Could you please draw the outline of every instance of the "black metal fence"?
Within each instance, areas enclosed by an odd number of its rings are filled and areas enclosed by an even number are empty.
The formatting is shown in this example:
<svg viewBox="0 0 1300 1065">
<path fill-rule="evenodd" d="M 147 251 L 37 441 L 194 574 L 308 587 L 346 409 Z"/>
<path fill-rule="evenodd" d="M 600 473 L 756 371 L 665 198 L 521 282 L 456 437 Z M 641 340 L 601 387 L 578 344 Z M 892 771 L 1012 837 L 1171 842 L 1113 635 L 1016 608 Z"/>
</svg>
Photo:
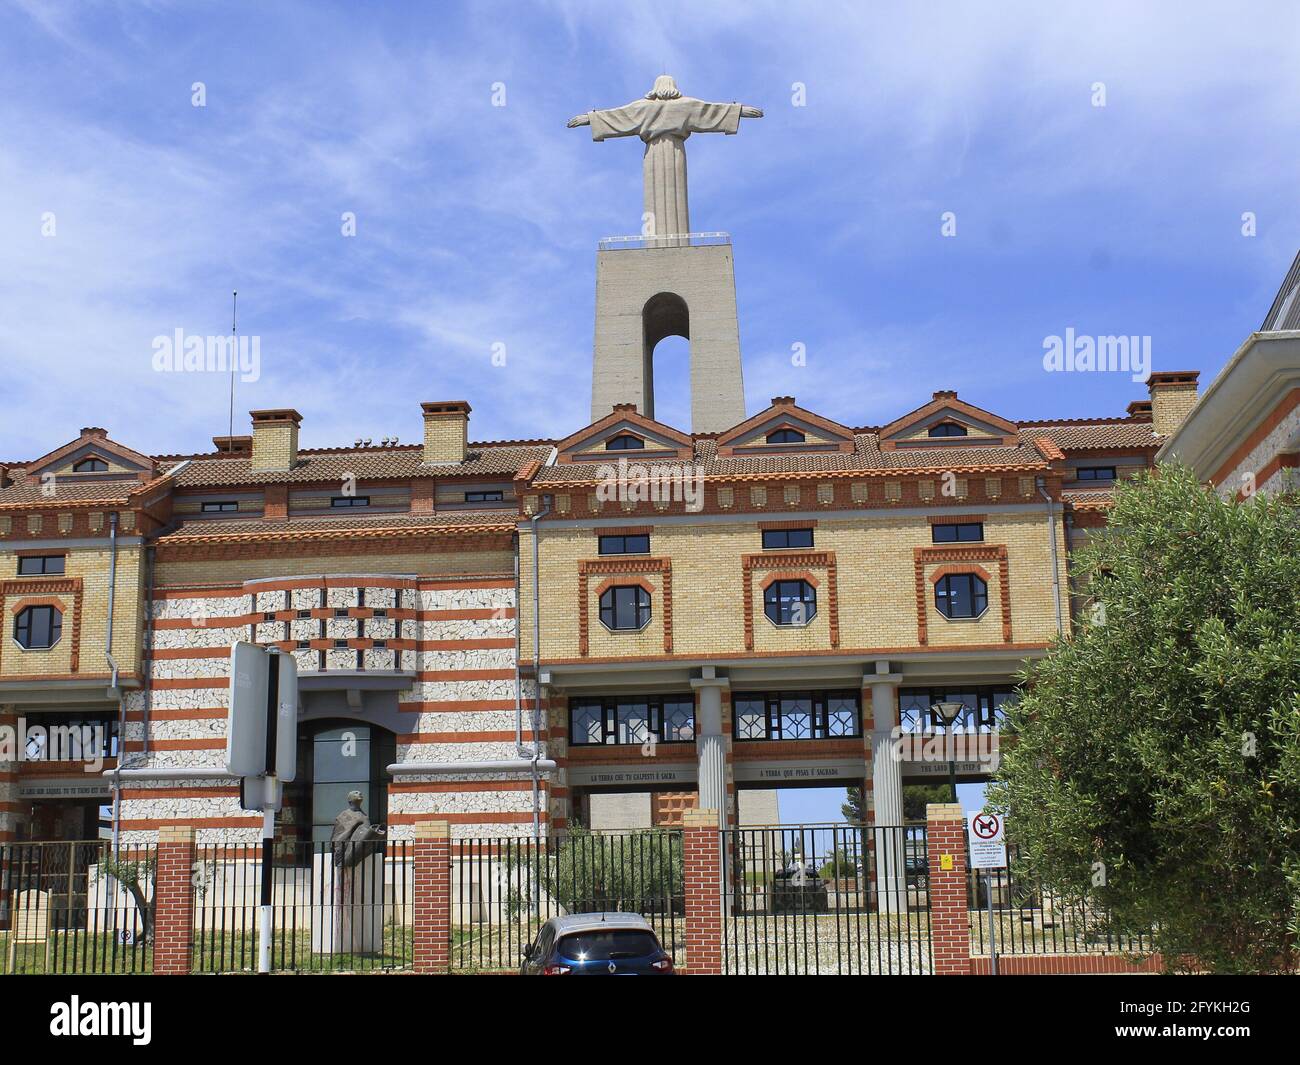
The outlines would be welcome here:
<svg viewBox="0 0 1300 1065">
<path fill-rule="evenodd" d="M 522 954 L 547 919 L 568 914 L 612 911 L 644 914 L 678 967 L 685 963 L 684 889 L 681 832 L 676 830 L 649 830 L 617 833 L 574 831 L 535 843 L 527 838 L 470 838 L 454 840 L 451 847 L 451 970 L 462 972 L 503 972 L 519 970 Z"/>
<path fill-rule="evenodd" d="M 108 844 L 100 841 L 76 842 L 33 842 L 0 844 L 0 974 L 73 973 L 147 973 L 152 971 L 153 896 L 156 848 L 153 844 L 123 847 L 115 857 Z"/>
<path fill-rule="evenodd" d="M 720 833 L 723 871 L 723 963 L 727 974 L 920 974 L 932 971 L 925 826 L 860 826 L 836 825 L 728 829 Z"/>
<path fill-rule="evenodd" d="M 272 896 L 272 970 L 305 972 L 397 970 L 411 966 L 414 873 L 412 844 L 392 840 L 353 845 L 347 862 L 338 862 L 329 842 L 277 844 Z M 198 847 L 194 879 L 194 972 L 255 972 L 258 964 L 261 887 L 261 845 L 216 845 Z"/>
<path fill-rule="evenodd" d="M 972 869 L 968 863 L 967 881 L 971 928 L 971 952 L 976 955 L 988 955 L 990 949 L 989 902 L 992 897 L 992 939 L 999 955 L 1149 953 L 1153 948 L 1150 934 L 1134 935 L 1117 933 L 1106 910 L 1088 897 L 1067 896 L 1046 887 L 1035 877 L 1013 843 L 1008 845 L 1008 867 L 993 869 Z"/>
</svg>

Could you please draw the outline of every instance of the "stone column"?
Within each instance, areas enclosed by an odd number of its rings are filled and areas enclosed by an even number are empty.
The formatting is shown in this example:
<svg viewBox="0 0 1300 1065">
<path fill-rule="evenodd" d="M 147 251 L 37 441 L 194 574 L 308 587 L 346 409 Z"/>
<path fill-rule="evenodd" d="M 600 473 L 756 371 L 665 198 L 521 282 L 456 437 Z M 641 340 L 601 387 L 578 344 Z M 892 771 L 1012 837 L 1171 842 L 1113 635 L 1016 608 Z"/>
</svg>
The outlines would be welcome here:
<svg viewBox="0 0 1300 1065">
<path fill-rule="evenodd" d="M 697 808 L 683 814 L 683 857 L 686 935 L 686 969 L 690 975 L 716 975 L 722 973 L 722 835 L 719 831 L 719 809 Z"/>
<path fill-rule="evenodd" d="M 189 974 L 191 970 L 193 944 L 194 900 L 193 880 L 195 857 L 195 830 L 192 826 L 166 825 L 159 828 L 156 854 L 153 973 L 161 975 Z"/>
<path fill-rule="evenodd" d="M 729 688 L 729 679 L 717 676 L 715 667 L 707 666 L 702 669 L 702 677 L 691 679 L 691 687 L 699 692 L 696 716 L 698 771 L 698 807 L 717 811 L 718 827 L 727 828 L 726 756 L 725 739 L 722 729 L 722 691 Z"/>
<path fill-rule="evenodd" d="M 933 972 L 937 975 L 969 975 L 971 971 L 970 940 L 966 866 L 966 836 L 964 815 L 960 804 L 929 804 L 927 808 L 927 849 Z"/>
<path fill-rule="evenodd" d="M 413 970 L 425 974 L 446 974 L 450 968 L 451 903 L 450 823 L 444 820 L 419 821 L 415 826 L 413 888 Z"/>
<path fill-rule="evenodd" d="M 905 869 L 904 834 L 900 831 L 881 831 L 904 823 L 901 763 L 893 754 L 894 729 L 898 726 L 898 689 L 902 675 L 888 672 L 888 662 L 876 662 L 876 672 L 864 674 L 863 684 L 871 690 L 873 726 L 872 739 L 872 795 L 874 803 L 875 847 L 877 862 L 876 886 L 879 909 L 884 912 L 903 912 L 906 908 L 907 895 Z"/>
</svg>

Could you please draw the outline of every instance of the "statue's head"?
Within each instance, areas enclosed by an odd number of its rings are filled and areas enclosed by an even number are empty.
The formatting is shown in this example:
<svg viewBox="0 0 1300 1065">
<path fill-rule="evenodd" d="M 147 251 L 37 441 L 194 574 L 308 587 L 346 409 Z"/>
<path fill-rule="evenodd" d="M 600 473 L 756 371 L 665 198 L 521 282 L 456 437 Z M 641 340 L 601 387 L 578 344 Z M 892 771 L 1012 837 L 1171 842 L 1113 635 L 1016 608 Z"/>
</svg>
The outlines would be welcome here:
<svg viewBox="0 0 1300 1065">
<path fill-rule="evenodd" d="M 362 791 L 354 790 L 348 793 L 347 797 L 347 801 L 350 806 L 360 807 L 364 797 Z"/>
<path fill-rule="evenodd" d="M 681 94 L 672 75 L 663 74 L 657 77 L 651 90 L 646 95 L 646 99 L 671 100 L 680 98 Z"/>
</svg>

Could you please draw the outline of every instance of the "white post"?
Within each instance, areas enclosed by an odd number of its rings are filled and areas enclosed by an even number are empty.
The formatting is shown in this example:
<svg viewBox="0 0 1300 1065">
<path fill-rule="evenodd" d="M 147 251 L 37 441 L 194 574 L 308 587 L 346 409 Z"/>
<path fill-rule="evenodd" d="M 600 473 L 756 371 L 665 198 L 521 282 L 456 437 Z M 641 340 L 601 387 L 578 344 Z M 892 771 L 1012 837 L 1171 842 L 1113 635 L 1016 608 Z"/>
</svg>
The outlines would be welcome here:
<svg viewBox="0 0 1300 1065">
<path fill-rule="evenodd" d="M 691 680 L 691 687 L 699 691 L 699 704 L 696 718 L 698 769 L 698 804 L 700 809 L 717 809 L 719 818 L 719 827 L 725 829 L 729 821 L 726 795 L 725 760 L 725 741 L 722 731 L 722 715 L 721 692 L 729 687 L 729 679 L 716 676 L 714 667 L 703 667 L 703 676 Z"/>
<path fill-rule="evenodd" d="M 874 822 L 877 827 L 901 826 L 904 822 L 901 763 L 895 756 L 893 731 L 898 724 L 898 687 L 903 675 L 888 672 L 888 662 L 877 662 L 877 672 L 864 675 L 864 682 L 871 688 L 873 722 L 872 745 L 872 777 L 874 805 Z M 883 912 L 905 912 L 908 902 L 906 881 L 904 832 L 879 833 L 877 839 L 877 876 L 876 885 L 879 910 Z"/>
<path fill-rule="evenodd" d="M 276 777 L 264 777 L 261 888 L 261 904 L 260 908 L 258 973 L 270 973 L 272 957 L 273 863 L 274 826 L 276 799 Z"/>
</svg>

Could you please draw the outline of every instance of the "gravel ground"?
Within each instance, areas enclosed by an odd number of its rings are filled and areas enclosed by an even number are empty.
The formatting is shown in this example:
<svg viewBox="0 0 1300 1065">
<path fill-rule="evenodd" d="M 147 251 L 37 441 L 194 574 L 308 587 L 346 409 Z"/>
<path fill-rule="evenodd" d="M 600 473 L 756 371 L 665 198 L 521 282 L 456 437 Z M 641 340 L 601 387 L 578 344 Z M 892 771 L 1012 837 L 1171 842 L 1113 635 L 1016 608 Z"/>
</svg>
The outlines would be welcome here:
<svg viewBox="0 0 1300 1065">
<path fill-rule="evenodd" d="M 740 975 L 929 974 L 931 964 L 930 941 L 924 915 L 911 914 L 911 928 L 904 919 L 865 914 L 831 915 L 759 915 L 731 917 L 725 923 L 724 966 L 727 973 Z"/>
</svg>

